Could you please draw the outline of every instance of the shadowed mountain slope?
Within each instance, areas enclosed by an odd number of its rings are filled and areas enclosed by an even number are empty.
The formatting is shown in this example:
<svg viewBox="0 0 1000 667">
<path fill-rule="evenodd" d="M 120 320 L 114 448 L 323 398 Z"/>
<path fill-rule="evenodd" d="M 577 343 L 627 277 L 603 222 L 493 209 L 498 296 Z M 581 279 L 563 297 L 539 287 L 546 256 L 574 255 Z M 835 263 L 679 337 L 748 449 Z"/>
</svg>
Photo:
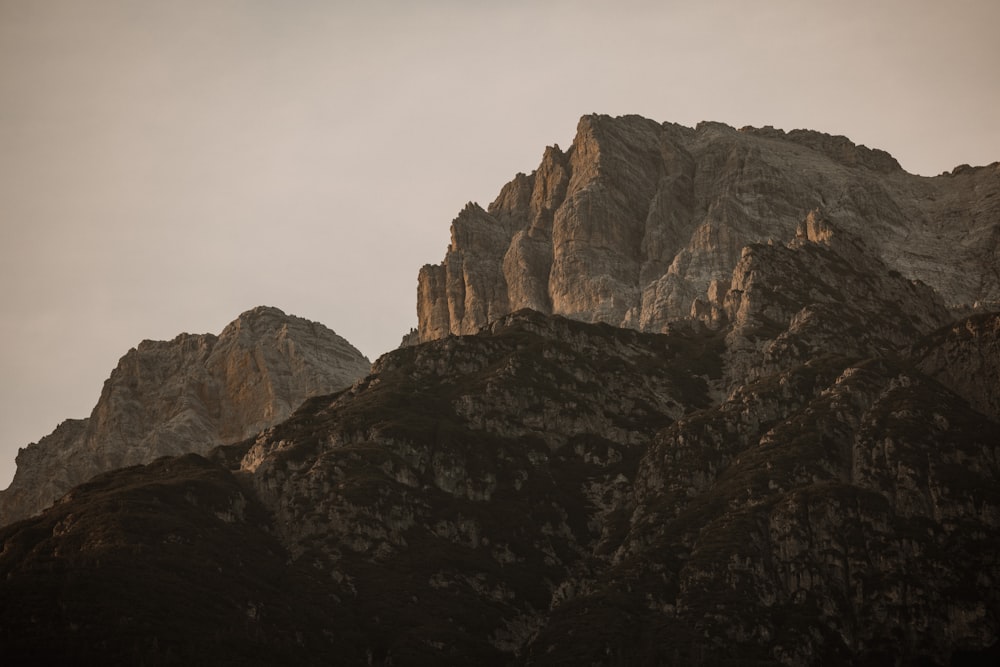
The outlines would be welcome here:
<svg viewBox="0 0 1000 667">
<path fill-rule="evenodd" d="M 997 637 L 1000 500 L 996 452 L 1000 426 L 906 362 L 830 355 L 761 377 L 716 404 L 709 388 L 722 380 L 723 337 L 680 333 L 653 335 L 525 313 L 507 317 L 475 337 L 455 337 L 394 352 L 378 361 L 371 376 L 340 394 L 308 400 L 290 419 L 237 446 L 218 448 L 208 461 L 191 456 L 118 471 L 77 489 L 46 513 L 0 531 L 4 646 L 37 651 L 40 637 L 60 637 L 44 645 L 81 656 L 155 659 L 167 645 L 177 657 L 202 650 L 264 665 L 280 653 L 317 665 L 333 654 L 381 664 L 495 664 L 588 661 L 663 664 L 846 664 L 890 655 L 947 662 L 956 650 L 985 650 Z"/>
</svg>

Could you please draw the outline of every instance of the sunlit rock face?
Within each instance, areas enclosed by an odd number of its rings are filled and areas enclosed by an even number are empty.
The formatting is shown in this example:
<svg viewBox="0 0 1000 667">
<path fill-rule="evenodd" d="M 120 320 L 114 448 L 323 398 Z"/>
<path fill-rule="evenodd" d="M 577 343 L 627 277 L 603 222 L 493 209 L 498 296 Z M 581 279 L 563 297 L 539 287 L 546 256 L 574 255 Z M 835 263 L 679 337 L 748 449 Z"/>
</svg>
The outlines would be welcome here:
<svg viewBox="0 0 1000 667">
<path fill-rule="evenodd" d="M 846 139 L 802 130 L 787 133 L 770 128 L 737 130 L 719 123 L 702 123 L 696 129 L 634 117 L 585 116 L 580 121 L 574 143 L 565 151 L 550 146 L 536 172 L 512 179 L 486 211 L 472 203 L 452 222 L 452 237 L 444 262 L 421 269 L 418 290 L 419 339 L 473 333 L 497 316 L 522 308 L 650 331 L 662 331 L 670 321 L 688 317 L 709 318 L 719 283 L 728 281 L 747 244 L 788 241 L 809 211 L 818 210 L 847 234 L 863 239 L 875 257 L 903 276 L 929 285 L 951 309 L 997 308 L 1000 297 L 1000 163 L 981 168 L 964 167 L 932 179 L 908 174 L 887 153 L 855 145 Z"/>
<path fill-rule="evenodd" d="M 247 423 L 244 441 L 98 476 L 38 515 L 0 531 L 0 657 L 61 662 L 145 663 L 240 660 L 241 664 L 666 665 L 993 665 L 1000 652 L 1000 317 L 980 311 L 996 289 L 980 231 L 1000 223 L 988 204 L 994 166 L 926 180 L 903 173 L 889 156 L 825 134 L 703 126 L 693 130 L 636 119 L 585 118 L 571 150 L 548 149 L 538 173 L 514 178 L 488 212 L 470 204 L 455 221 L 447 262 L 421 271 L 419 331 L 345 390 L 308 399 L 286 419 L 259 431 L 254 411 L 232 413 L 231 433 Z M 934 244 L 915 194 L 935 189 L 964 243 Z M 804 185 L 775 186 L 775 174 L 797 171 Z M 966 219 L 956 201 L 978 195 Z M 69 422 L 66 433 L 86 433 L 90 422 Z M 94 589 L 108 602 L 95 611 Z"/>
<path fill-rule="evenodd" d="M 149 462 L 161 456 L 206 452 L 220 444 L 240 440 L 287 417 L 306 398 L 345 387 L 369 372 L 370 362 L 344 339 L 322 325 L 288 315 L 275 308 L 259 307 L 242 314 L 217 336 L 183 334 L 170 341 L 144 341 L 127 353 L 111 374 L 89 419 L 64 421 L 53 433 L 19 451 L 15 478 L 8 489 L 0 493 L 0 526 L 40 511 L 72 487 L 103 471 Z"/>
</svg>

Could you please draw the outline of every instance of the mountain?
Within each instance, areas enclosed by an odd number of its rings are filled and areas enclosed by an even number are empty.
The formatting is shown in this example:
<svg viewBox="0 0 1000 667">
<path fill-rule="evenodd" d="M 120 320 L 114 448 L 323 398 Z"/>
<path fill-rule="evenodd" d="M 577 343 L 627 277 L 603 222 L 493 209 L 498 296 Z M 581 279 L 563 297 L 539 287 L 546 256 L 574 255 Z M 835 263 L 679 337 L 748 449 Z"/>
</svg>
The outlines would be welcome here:
<svg viewBox="0 0 1000 667">
<path fill-rule="evenodd" d="M 104 473 L 75 488 L 43 513 L 0 529 L 0 655 L 6 663 L 279 664 L 936 665 L 995 664 L 1000 654 L 1000 339 L 1000 313 L 988 309 L 995 285 L 983 240 L 1000 224 L 993 201 L 996 167 L 966 168 L 931 180 L 905 174 L 888 155 L 817 133 L 660 125 L 642 119 L 589 117 L 566 159 L 562 191 L 544 167 L 511 182 L 488 213 L 460 213 L 445 266 L 421 270 L 417 340 L 378 359 L 366 377 L 335 393 L 310 397 L 286 419 L 234 443 Z M 622 305 L 629 275 L 624 218 L 657 199 L 656 230 L 630 236 L 633 251 L 654 236 L 677 239 L 668 268 L 645 273 L 671 297 Z M 871 193 L 934 190 L 954 205 L 920 219 L 897 215 L 881 196 L 847 188 L 843 198 L 772 216 L 832 174 Z M 551 220 L 551 268 L 508 267 L 510 247 L 547 251 L 545 232 L 515 232 L 514 209 Z M 670 134 L 684 137 L 692 182 L 676 179 L 673 201 L 656 170 Z M 686 238 L 704 226 L 700 196 L 728 178 L 731 196 L 716 195 L 717 225 L 699 251 Z M 601 194 L 608 217 L 578 216 L 573 238 L 556 235 L 557 223 Z M 728 141 L 748 149 L 740 160 L 698 158 Z M 757 199 L 736 211 L 733 202 L 752 193 L 747 176 L 764 171 Z M 956 244 L 930 243 L 926 229 L 947 223 L 966 229 L 941 231 Z M 627 137 L 631 154 L 586 137 Z M 780 181 L 772 168 L 785 153 L 799 156 Z M 732 252 L 719 250 L 722 237 L 744 244 Z"/>
<path fill-rule="evenodd" d="M 449 334 L 470 334 L 501 315 L 523 308 L 650 331 L 661 331 L 673 320 L 693 316 L 709 321 L 747 244 L 789 238 L 809 211 L 820 210 L 847 233 L 864 238 L 872 254 L 893 271 L 928 285 L 955 311 L 1000 308 L 1000 163 L 981 168 L 961 167 L 933 179 L 907 174 L 888 153 L 856 145 L 845 138 L 801 130 L 786 133 L 772 128 L 736 130 L 720 123 L 701 123 L 694 129 L 633 116 L 615 118 L 594 115 L 581 118 L 572 146 L 564 152 L 556 145 L 547 149 L 536 172 L 510 180 L 487 210 L 470 203 L 452 223 L 450 244 L 443 262 L 420 270 L 418 293 L 419 341 L 431 340 Z"/>
<path fill-rule="evenodd" d="M 98 473 L 152 461 L 160 456 L 207 452 L 218 445 L 243 439 L 289 416 L 306 398 L 340 389 L 367 374 L 371 363 L 350 344 L 323 325 L 285 314 L 276 308 L 259 307 L 243 313 L 217 336 L 181 334 L 171 341 L 144 341 L 124 355 L 104 385 L 99 401 L 88 419 L 66 420 L 50 435 L 18 451 L 16 475 L 8 489 L 0 492 L 0 526 L 37 513 L 75 485 L 86 481 Z"/>
</svg>

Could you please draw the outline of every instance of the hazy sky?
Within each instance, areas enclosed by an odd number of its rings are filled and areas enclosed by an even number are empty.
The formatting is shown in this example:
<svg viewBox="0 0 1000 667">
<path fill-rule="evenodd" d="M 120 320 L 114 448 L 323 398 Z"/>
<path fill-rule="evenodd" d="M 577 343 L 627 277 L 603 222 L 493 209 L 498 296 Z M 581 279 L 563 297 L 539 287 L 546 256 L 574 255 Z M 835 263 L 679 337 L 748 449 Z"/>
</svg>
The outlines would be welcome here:
<svg viewBox="0 0 1000 667">
<path fill-rule="evenodd" d="M 993 0 L 802 1 L 796 0 L 437 1 L 121 0 L 0 0 L 0 489 L 10 483 L 16 449 L 49 433 L 62 419 L 87 417 L 118 358 L 143 339 L 169 339 L 181 332 L 216 333 L 248 307 L 265 304 L 326 324 L 375 360 L 415 324 L 416 277 L 421 265 L 443 259 L 452 219 L 468 200 L 488 204 L 515 172 L 535 169 L 547 144 L 570 145 L 579 116 L 586 113 L 635 114 L 692 126 L 701 120 L 821 130 L 889 151 L 911 172 L 932 176 L 962 163 L 986 164 L 1000 159 L 1000 2 Z"/>
</svg>

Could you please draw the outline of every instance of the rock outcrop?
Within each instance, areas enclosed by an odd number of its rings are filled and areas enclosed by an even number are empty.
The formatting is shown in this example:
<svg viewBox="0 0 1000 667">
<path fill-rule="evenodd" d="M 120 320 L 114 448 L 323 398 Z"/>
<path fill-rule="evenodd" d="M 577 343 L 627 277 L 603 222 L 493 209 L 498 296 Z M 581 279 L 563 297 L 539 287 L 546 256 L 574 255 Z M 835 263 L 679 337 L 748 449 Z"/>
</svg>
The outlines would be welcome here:
<svg viewBox="0 0 1000 667">
<path fill-rule="evenodd" d="M 848 234 L 862 238 L 888 269 L 932 287 L 950 308 L 959 311 L 1000 308 L 1000 162 L 981 168 L 964 167 L 932 179 L 907 174 L 888 153 L 852 144 L 847 138 L 800 130 L 787 133 L 771 128 L 737 130 L 718 123 L 701 123 L 696 129 L 634 117 L 587 116 L 581 120 L 571 148 L 548 147 L 536 172 L 515 177 L 486 210 L 471 202 L 452 223 L 451 241 L 442 264 L 425 266 L 418 277 L 419 340 L 428 341 L 450 334 L 471 334 L 498 316 L 523 308 L 650 331 L 661 331 L 672 321 L 696 315 L 698 303 L 712 303 L 718 282 L 727 282 L 748 244 L 788 240 L 809 211 L 819 210 Z"/>
<path fill-rule="evenodd" d="M 729 280 L 713 284 L 708 303 L 696 298 L 692 312 L 694 317 L 714 328 L 727 324 L 727 389 L 735 389 L 757 378 L 790 368 L 829 353 L 861 358 L 903 354 L 923 336 L 948 324 L 954 317 L 937 293 L 926 285 L 906 278 L 886 265 L 859 236 L 854 238 L 814 211 L 807 214 L 789 243 L 752 244 L 744 248 Z"/>
<path fill-rule="evenodd" d="M 64 421 L 53 433 L 19 451 L 16 474 L 9 488 L 0 493 L 0 526 L 38 512 L 74 486 L 86 481 L 98 473 L 149 462 L 161 456 L 206 452 L 221 444 L 241 440 L 283 419 L 308 397 L 341 389 L 368 373 L 371 363 L 349 343 L 321 324 L 288 315 L 275 308 L 259 307 L 242 314 L 217 336 L 182 334 L 170 341 L 144 341 L 124 355 L 107 381 L 89 419 Z"/>
</svg>

